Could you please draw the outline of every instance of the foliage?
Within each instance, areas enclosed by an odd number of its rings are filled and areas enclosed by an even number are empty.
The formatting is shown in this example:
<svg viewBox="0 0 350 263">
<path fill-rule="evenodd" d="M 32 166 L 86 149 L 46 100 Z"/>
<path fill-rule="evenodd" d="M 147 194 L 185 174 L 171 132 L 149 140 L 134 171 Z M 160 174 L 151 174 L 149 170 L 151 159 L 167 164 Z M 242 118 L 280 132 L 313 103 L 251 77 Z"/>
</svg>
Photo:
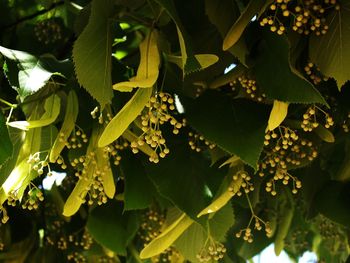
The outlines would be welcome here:
<svg viewBox="0 0 350 263">
<path fill-rule="evenodd" d="M 276 255 L 286 250 L 291 259 L 296 260 L 306 251 L 314 250 L 320 262 L 345 262 L 350 256 L 349 236 L 350 166 L 350 86 L 350 41 L 349 0 L 333 0 L 87 0 L 63 1 L 19 0 L 0 3 L 0 119 L 0 262 L 130 262 L 245 262 L 274 242 Z M 63 181 L 48 188 L 46 181 L 59 175 L 64 175 Z"/>
</svg>

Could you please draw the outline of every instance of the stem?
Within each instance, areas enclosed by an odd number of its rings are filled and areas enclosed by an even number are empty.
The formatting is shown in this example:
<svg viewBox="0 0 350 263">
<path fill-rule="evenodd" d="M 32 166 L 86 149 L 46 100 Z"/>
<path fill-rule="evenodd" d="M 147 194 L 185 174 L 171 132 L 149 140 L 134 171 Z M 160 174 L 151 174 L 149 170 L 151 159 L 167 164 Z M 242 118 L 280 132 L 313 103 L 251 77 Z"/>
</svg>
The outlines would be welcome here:
<svg viewBox="0 0 350 263">
<path fill-rule="evenodd" d="M 255 214 L 251 203 L 247 193 L 245 193 L 249 207 L 253 216 L 255 216 Z"/>
<path fill-rule="evenodd" d="M 6 105 L 12 108 L 16 108 L 18 106 L 16 104 L 12 104 L 8 102 L 7 101 L 0 98 L 0 102 L 1 102 Z"/>
<path fill-rule="evenodd" d="M 142 263 L 143 261 L 140 259 L 139 254 L 135 247 L 133 246 L 135 245 L 129 245 L 129 247 L 128 247 L 130 252 L 131 252 L 132 255 L 138 263 Z"/>
<path fill-rule="evenodd" d="M 16 26 L 21 23 L 26 22 L 24 21 L 30 20 L 36 17 L 44 14 L 66 3 L 65 2 L 64 0 L 61 1 L 57 2 L 52 4 L 51 6 L 46 9 L 39 10 L 38 12 L 25 16 L 12 23 L 5 25 L 4 26 L 0 28 L 0 31 L 8 29 Z"/>
</svg>

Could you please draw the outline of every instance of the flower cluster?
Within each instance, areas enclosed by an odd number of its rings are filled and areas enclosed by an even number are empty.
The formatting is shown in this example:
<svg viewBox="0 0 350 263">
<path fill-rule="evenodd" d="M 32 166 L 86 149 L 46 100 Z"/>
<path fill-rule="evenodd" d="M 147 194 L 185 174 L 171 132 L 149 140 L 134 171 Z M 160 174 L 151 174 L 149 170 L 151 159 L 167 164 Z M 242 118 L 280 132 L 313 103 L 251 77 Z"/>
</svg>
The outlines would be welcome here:
<svg viewBox="0 0 350 263">
<path fill-rule="evenodd" d="M 326 23 L 325 15 L 331 9 L 339 10 L 340 6 L 338 5 L 336 0 L 308 0 L 304 1 L 300 4 L 294 0 L 275 0 L 269 7 L 269 9 L 264 17 L 260 21 L 260 26 L 269 26 L 271 31 L 281 35 L 285 32 L 290 22 L 292 30 L 300 34 L 308 35 L 313 32 L 317 35 L 326 34 L 329 27 Z"/>
<path fill-rule="evenodd" d="M 189 145 L 192 150 L 197 152 L 201 152 L 207 148 L 212 149 L 216 147 L 216 145 L 205 139 L 203 135 L 200 135 L 193 132 L 189 132 L 188 135 L 189 141 Z"/>
<path fill-rule="evenodd" d="M 256 80 L 248 78 L 249 77 L 242 75 L 244 76 L 240 76 L 237 80 L 235 80 L 229 84 L 231 85 L 233 91 L 234 91 L 238 88 L 244 92 L 248 98 L 261 102 L 266 98 L 266 94 L 265 94 L 258 89 L 257 85 Z"/>
<path fill-rule="evenodd" d="M 173 134 L 178 134 L 180 129 L 185 125 L 185 120 L 181 123 L 174 118 L 170 113 L 175 110 L 174 100 L 171 95 L 167 93 L 159 92 L 152 96 L 147 104 L 145 109 L 141 117 L 141 128 L 143 133 L 139 136 L 137 140 L 131 142 L 131 146 L 133 153 L 139 152 L 138 147 L 147 144 L 153 149 L 153 155 L 149 157 L 149 162 L 159 163 L 159 158 L 164 158 L 170 151 L 166 144 L 166 141 L 160 128 L 160 127 L 166 123 L 170 123 L 173 128 Z"/>
<path fill-rule="evenodd" d="M 216 262 L 222 259 L 224 256 L 226 252 L 226 250 L 225 246 L 221 243 L 216 241 L 209 237 L 209 238 L 205 245 L 201 250 L 196 256 L 200 263 L 201 262 L 205 262 L 216 261 Z"/>
<path fill-rule="evenodd" d="M 42 42 L 47 45 L 47 44 L 54 43 L 61 39 L 62 37 L 62 30 L 60 25 L 53 19 L 48 19 L 41 21 L 36 24 L 34 30 L 35 35 L 40 43 L 41 42 Z"/>
<path fill-rule="evenodd" d="M 275 186 L 275 182 L 281 180 L 284 185 L 288 185 L 291 181 L 293 188 L 292 192 L 297 194 L 297 189 L 301 188 L 301 182 L 295 177 L 288 173 L 288 169 L 297 167 L 306 162 L 314 160 L 318 154 L 312 142 L 305 139 L 299 138 L 296 131 L 294 131 L 287 127 L 279 126 L 276 131 L 269 131 L 265 136 L 265 147 L 263 153 L 263 158 L 260 160 L 258 174 L 262 177 L 267 174 L 272 175 L 272 179 L 267 182 L 266 187 L 266 191 L 271 193 L 274 197 L 277 194 Z"/>
<path fill-rule="evenodd" d="M 334 125 L 334 121 L 332 117 L 327 113 L 320 108 L 316 106 L 312 106 L 307 109 L 307 110 L 303 115 L 303 120 L 301 126 L 305 132 L 310 132 L 314 129 L 318 127 L 320 123 L 319 123 L 316 116 L 322 114 L 324 117 L 324 123 L 325 128 L 329 128 Z"/>
</svg>

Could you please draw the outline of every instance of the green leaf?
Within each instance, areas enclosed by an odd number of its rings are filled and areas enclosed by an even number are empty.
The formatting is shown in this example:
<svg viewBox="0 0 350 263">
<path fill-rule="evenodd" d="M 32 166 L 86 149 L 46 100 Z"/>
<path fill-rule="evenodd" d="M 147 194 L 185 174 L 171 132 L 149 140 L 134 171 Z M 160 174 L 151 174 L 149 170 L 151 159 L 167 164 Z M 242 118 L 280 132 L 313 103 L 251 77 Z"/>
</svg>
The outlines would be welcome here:
<svg viewBox="0 0 350 263">
<path fill-rule="evenodd" d="M 264 136 L 268 118 L 268 112 L 266 107 L 243 99 L 234 100 L 216 91 L 208 91 L 196 100 L 190 101 L 181 100 L 185 107 L 185 112 L 188 123 L 192 126 L 208 140 L 215 143 L 222 148 L 231 154 L 239 156 L 244 162 L 255 168 L 263 146 Z"/>
<path fill-rule="evenodd" d="M 223 42 L 223 50 L 227 50 L 233 46 L 239 39 L 247 26 L 251 21 L 254 16 L 258 14 L 265 5 L 268 0 L 251 0 L 248 4 L 243 12 L 240 16 L 235 22 L 229 30 L 226 35 Z"/>
<path fill-rule="evenodd" d="M 340 10 L 333 10 L 327 17 L 326 23 L 329 27 L 329 28 L 326 34 L 320 36 L 312 35 L 310 39 L 309 49 L 311 61 L 317 64 L 323 74 L 334 78 L 337 82 L 339 90 L 350 78 L 350 74 L 349 70 L 350 66 L 350 1 L 341 1 L 338 3 L 340 6 Z"/>
<path fill-rule="evenodd" d="M 215 25 L 222 36 L 224 37 L 229 30 L 231 26 L 232 21 L 236 21 L 240 14 L 239 8 L 236 2 L 237 1 L 227 0 L 223 0 L 219 1 L 215 0 L 205 0 L 205 11 L 211 23 Z"/>
<path fill-rule="evenodd" d="M 332 132 L 323 126 L 324 125 L 319 124 L 319 125 L 314 131 L 322 140 L 329 143 L 333 143 L 335 142 L 335 138 Z"/>
<path fill-rule="evenodd" d="M 261 43 L 261 53 L 257 58 L 256 63 L 253 69 L 257 82 L 257 83 L 269 98 L 281 101 L 295 103 L 318 103 L 327 104 L 319 91 L 314 88 L 312 84 L 295 71 L 291 66 L 289 57 L 290 55 L 289 51 L 290 47 L 287 38 L 283 36 L 278 36 L 277 34 L 264 30 L 263 39 Z"/>
<path fill-rule="evenodd" d="M 102 206 L 97 207 L 91 212 L 87 222 L 87 227 L 89 232 L 98 243 L 112 251 L 118 254 L 126 256 L 126 248 L 135 235 L 137 231 L 139 223 L 138 218 L 134 212 L 123 212 L 121 203 L 117 203 L 116 201 L 111 201 L 106 204 Z"/>
<path fill-rule="evenodd" d="M 8 131 L 9 131 L 10 138 L 13 145 L 13 151 L 12 155 L 8 158 L 6 162 L 1 165 L 0 166 L 0 185 L 2 185 L 7 178 L 11 173 L 15 166 L 21 150 L 23 144 L 23 140 L 25 136 L 25 132 L 24 131 L 13 128 L 10 127 Z"/>
<path fill-rule="evenodd" d="M 282 251 L 284 247 L 284 241 L 288 234 L 292 221 L 294 213 L 294 204 L 290 197 L 289 198 L 289 194 L 285 191 L 283 195 L 280 197 L 281 201 L 278 205 L 279 216 L 278 217 L 278 226 L 277 231 L 274 242 L 274 250 L 276 255 L 279 256 Z"/>
<path fill-rule="evenodd" d="M 219 59 L 216 55 L 210 54 L 196 54 L 195 57 L 201 66 L 201 69 L 204 69 L 216 63 Z M 182 57 L 181 56 L 167 55 L 169 62 L 175 63 L 178 66 L 182 69 L 183 69 L 182 61 Z"/>
<path fill-rule="evenodd" d="M 28 96 L 40 90 L 48 81 L 55 74 L 63 76 L 63 74 L 66 78 L 70 77 L 72 68 L 71 62 L 68 60 L 59 61 L 51 55 L 45 55 L 38 57 L 33 56 L 28 53 L 20 51 L 8 49 L 0 46 L 0 53 L 6 58 L 7 64 L 7 68 L 5 68 L 5 72 L 10 84 L 18 93 L 22 101 Z"/>
<path fill-rule="evenodd" d="M 194 221 L 189 217 L 183 213 L 176 221 L 169 226 L 158 236 L 149 243 L 140 253 L 140 259 L 144 259 L 152 257 L 161 253 L 173 244 L 181 234 L 189 228 Z"/>
<path fill-rule="evenodd" d="M 141 162 L 135 157 L 130 154 L 121 157 L 128 161 L 122 161 L 120 165 L 121 173 L 123 175 L 125 183 L 124 198 L 124 210 L 142 209 L 146 208 L 151 204 L 153 196 L 153 192 L 155 191 L 154 186 L 146 174 L 143 166 Z"/>
<path fill-rule="evenodd" d="M 348 183 L 345 184 L 340 182 L 330 181 L 324 185 L 322 189 L 318 192 L 314 198 L 316 209 L 321 213 L 330 219 L 334 221 L 347 227 L 350 227 L 350 212 L 348 208 L 348 205 L 350 201 L 350 184 Z"/>
<path fill-rule="evenodd" d="M 94 0 L 92 3 L 91 13 L 88 25 L 85 28 L 74 44 L 73 53 L 73 60 L 75 65 L 75 69 L 79 83 L 99 102 L 102 107 L 111 102 L 113 96 L 111 76 L 111 61 L 112 36 L 110 28 L 110 19 L 114 12 L 114 0 Z"/>
<path fill-rule="evenodd" d="M 193 72 L 201 70 L 201 65 L 195 57 L 192 47 L 190 43 L 190 38 L 183 25 L 180 19 L 175 6 L 173 0 L 156 0 L 167 12 L 174 22 L 175 22 L 179 39 L 180 49 L 181 49 L 182 61 L 183 74 L 186 75 Z"/>
<path fill-rule="evenodd" d="M 4 163 L 12 156 L 13 151 L 13 147 L 6 124 L 6 120 L 1 111 L 0 112 L 0 158 L 0 169 Z"/>
<path fill-rule="evenodd" d="M 152 88 L 145 89 L 139 88 L 133 96 L 111 121 L 108 124 L 104 130 L 98 142 L 98 146 L 102 147 L 106 146 L 114 141 L 120 137 L 128 127 L 136 118 L 141 112 L 148 101 L 152 94 Z"/>
<path fill-rule="evenodd" d="M 186 145 L 182 145 L 174 143 L 174 145 L 168 145 L 169 149 L 173 149 L 166 158 L 162 159 L 159 163 L 155 165 L 147 162 L 145 165 L 147 174 L 154 184 L 161 195 L 170 200 L 175 205 L 183 211 L 187 213 L 192 219 L 196 220 L 198 212 L 208 205 L 206 199 L 209 195 L 207 187 L 205 183 L 206 178 L 216 176 L 218 172 L 214 169 L 209 167 L 210 163 L 205 160 L 195 153 Z"/>
<path fill-rule="evenodd" d="M 179 252 L 183 255 L 185 259 L 189 260 L 191 262 L 199 262 L 196 256 L 204 246 L 207 239 L 207 233 L 203 227 L 199 224 L 195 222 L 174 242 L 174 245 Z"/>
<path fill-rule="evenodd" d="M 210 233 L 214 239 L 221 242 L 225 242 L 226 235 L 229 229 L 234 225 L 235 221 L 233 208 L 231 203 L 229 202 L 224 206 L 217 212 L 214 215 L 209 221 Z"/>
</svg>

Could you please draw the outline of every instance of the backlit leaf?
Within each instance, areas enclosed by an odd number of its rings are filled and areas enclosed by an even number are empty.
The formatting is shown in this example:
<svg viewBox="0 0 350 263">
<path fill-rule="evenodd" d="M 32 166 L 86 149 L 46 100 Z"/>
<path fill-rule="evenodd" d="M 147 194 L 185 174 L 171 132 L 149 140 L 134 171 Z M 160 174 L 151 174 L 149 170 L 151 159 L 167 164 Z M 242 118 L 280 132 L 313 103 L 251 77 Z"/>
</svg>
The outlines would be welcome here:
<svg viewBox="0 0 350 263">
<path fill-rule="evenodd" d="M 225 241 L 228 230 L 234 225 L 235 221 L 233 208 L 231 203 L 229 202 L 213 215 L 213 216 L 209 221 L 210 232 L 213 238 L 214 238 L 218 241 L 223 242 Z"/>
<path fill-rule="evenodd" d="M 0 53 L 7 59 L 7 68 L 5 71 L 7 77 L 12 87 L 16 89 L 22 101 L 28 96 L 40 90 L 54 74 L 64 75 L 66 78 L 70 77 L 72 66 L 69 60 L 58 61 L 56 58 L 51 55 L 44 55 L 40 57 L 36 57 L 26 52 L 8 49 L 0 46 Z"/>
<path fill-rule="evenodd" d="M 289 103 L 283 102 L 282 101 L 274 100 L 273 107 L 271 111 L 268 123 L 268 130 L 271 131 L 278 127 L 284 120 L 286 117 L 287 116 Z"/>
<path fill-rule="evenodd" d="M 112 40 L 110 20 L 111 17 L 114 13 L 114 0 L 94 0 L 92 2 L 91 13 L 88 24 L 75 42 L 73 50 L 73 60 L 75 65 L 75 69 L 79 83 L 100 103 L 101 107 L 103 107 L 108 103 L 110 103 L 113 96 L 111 76 Z"/>
<path fill-rule="evenodd" d="M 98 147 L 103 147 L 111 143 L 120 137 L 128 127 L 136 118 L 141 112 L 151 96 L 152 93 L 152 89 L 145 89 L 139 88 L 133 96 L 111 121 L 108 124 L 105 128 L 98 142 Z"/>
<path fill-rule="evenodd" d="M 11 156 L 13 152 L 13 146 L 9 136 L 9 133 L 6 125 L 6 121 L 1 111 L 0 112 L 0 158 L 0 167 L 2 167 L 3 163 L 8 160 Z"/>
<path fill-rule="evenodd" d="M 203 226 L 195 222 L 174 242 L 174 245 L 179 252 L 183 255 L 185 259 L 189 260 L 191 262 L 199 262 L 197 256 L 196 258 L 197 255 L 204 246 L 207 239 L 207 233 Z"/>
<path fill-rule="evenodd" d="M 341 5 L 339 10 L 333 10 L 327 17 L 326 23 L 329 27 L 327 33 L 320 36 L 313 34 L 310 40 L 309 49 L 311 61 L 316 64 L 324 75 L 335 78 L 337 82 L 339 91 L 344 84 L 344 83 L 350 79 L 350 74 L 349 70 L 350 66 L 350 1 L 341 1 L 337 4 Z"/>
</svg>

